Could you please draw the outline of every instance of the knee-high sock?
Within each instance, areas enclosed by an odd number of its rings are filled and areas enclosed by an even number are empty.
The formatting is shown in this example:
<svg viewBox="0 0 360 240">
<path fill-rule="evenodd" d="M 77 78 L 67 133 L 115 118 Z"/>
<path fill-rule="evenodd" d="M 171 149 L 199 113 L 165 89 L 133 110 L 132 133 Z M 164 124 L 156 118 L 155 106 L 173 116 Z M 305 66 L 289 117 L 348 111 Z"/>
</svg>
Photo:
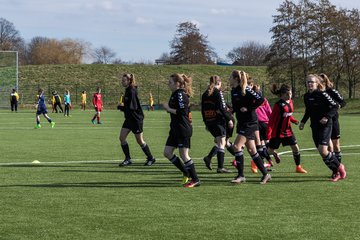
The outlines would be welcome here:
<svg viewBox="0 0 360 240">
<path fill-rule="evenodd" d="M 207 157 L 210 159 L 216 155 L 218 150 L 217 146 L 213 146 L 213 147 L 208 154 Z"/>
<path fill-rule="evenodd" d="M 125 143 L 121 144 L 121 147 L 124 153 L 126 159 L 131 159 L 130 155 L 129 146 L 127 142 L 123 142 Z"/>
<path fill-rule="evenodd" d="M 199 181 L 198 177 L 197 176 L 196 170 L 193 162 L 191 158 L 189 161 L 185 162 L 184 166 L 187 171 L 188 171 L 190 176 L 193 181 Z"/>
<path fill-rule="evenodd" d="M 340 165 L 340 164 L 338 160 L 334 155 L 332 152 L 328 152 L 330 153 L 324 158 L 323 159 L 324 162 L 330 170 L 332 170 L 333 173 L 337 173 L 338 169 Z"/>
<path fill-rule="evenodd" d="M 174 156 L 170 159 L 169 159 L 171 163 L 177 167 L 183 174 L 183 175 L 188 176 L 189 176 L 189 172 L 185 168 L 183 164 L 179 158 L 175 155 L 172 155 Z"/>
<path fill-rule="evenodd" d="M 148 145 L 145 143 L 142 145 L 141 144 L 141 148 L 143 152 L 144 152 L 147 157 L 148 160 L 152 160 L 153 158 L 153 157 L 150 150 Z"/>
<path fill-rule="evenodd" d="M 218 168 L 220 168 L 220 169 L 224 167 L 224 156 L 225 152 L 224 154 L 224 149 L 218 148 L 217 154 Z"/>
<path fill-rule="evenodd" d="M 238 151 L 240 152 L 235 152 L 236 167 L 238 171 L 238 175 L 241 177 L 244 177 L 244 160 L 243 151 Z"/>
<path fill-rule="evenodd" d="M 340 163 L 341 163 L 342 159 L 342 155 L 341 151 L 337 152 L 334 153 L 336 158 L 337 158 Z"/>
<path fill-rule="evenodd" d="M 257 154 L 251 156 L 254 162 L 263 175 L 266 175 L 268 173 L 266 167 L 265 169 L 263 161 L 258 153 L 255 153 Z"/>
<path fill-rule="evenodd" d="M 301 156 L 299 152 L 295 152 L 297 153 L 293 153 L 293 156 L 296 166 L 300 165 L 301 161 Z"/>
</svg>

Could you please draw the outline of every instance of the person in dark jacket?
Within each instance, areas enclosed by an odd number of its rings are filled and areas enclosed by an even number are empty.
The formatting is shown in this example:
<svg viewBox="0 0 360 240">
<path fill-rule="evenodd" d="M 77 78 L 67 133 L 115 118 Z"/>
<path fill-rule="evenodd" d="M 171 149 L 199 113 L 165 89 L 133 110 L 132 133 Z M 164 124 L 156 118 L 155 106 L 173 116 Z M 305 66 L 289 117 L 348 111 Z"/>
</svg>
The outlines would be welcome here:
<svg viewBox="0 0 360 240">
<path fill-rule="evenodd" d="M 310 117 L 311 123 L 312 135 L 314 143 L 327 167 L 332 171 L 331 181 L 335 182 L 346 178 L 346 173 L 344 165 L 340 163 L 334 154 L 328 150 L 328 148 L 330 141 L 332 129 L 332 119 L 335 115 L 339 106 L 329 95 L 325 90 L 324 86 L 321 82 L 321 78 L 317 75 L 312 74 L 307 76 L 306 83 L 308 91 L 304 96 L 305 109 L 305 113 L 299 126 L 299 130 L 303 130 L 306 122 Z"/>
<path fill-rule="evenodd" d="M 152 154 L 149 147 L 144 140 L 143 133 L 143 125 L 144 115 L 140 103 L 138 96 L 136 83 L 134 74 L 126 73 L 122 75 L 121 85 L 126 88 L 122 101 L 123 102 L 118 105 L 118 109 L 124 112 L 125 120 L 123 124 L 121 129 L 119 138 L 121 145 L 123 151 L 125 155 L 125 160 L 118 166 L 128 166 L 132 164 L 130 153 L 129 146 L 126 140 L 127 136 L 131 131 L 135 136 L 136 140 L 145 154 L 147 158 L 146 162 L 143 164 L 146 166 L 151 166 L 155 163 L 155 159 Z"/>
<path fill-rule="evenodd" d="M 210 77 L 209 85 L 205 92 L 202 94 L 201 109 L 202 117 L 205 124 L 206 128 L 212 135 L 215 139 L 216 143 L 217 162 L 218 161 L 217 173 L 229 173 L 232 172 L 224 167 L 224 158 L 226 142 L 226 136 L 227 124 L 231 128 L 233 127 L 233 123 L 231 115 L 227 110 L 227 109 L 221 89 L 221 78 L 216 75 Z M 206 166 L 209 170 L 212 170 L 211 162 L 211 158 L 204 157 L 204 161 Z"/>
<path fill-rule="evenodd" d="M 17 112 L 19 97 L 18 92 L 17 94 L 16 89 L 12 89 L 12 92 L 10 94 L 10 98 L 11 110 L 13 113 L 14 109 L 16 113 Z"/>
<path fill-rule="evenodd" d="M 197 175 L 194 163 L 189 154 L 190 144 L 190 140 L 192 136 L 192 122 L 189 99 L 192 94 L 192 78 L 183 74 L 172 74 L 167 84 L 172 92 L 169 102 L 163 104 L 164 109 L 169 113 L 171 118 L 169 135 L 166 142 L 164 150 L 164 156 L 170 160 L 172 164 L 176 166 L 183 174 L 183 183 L 185 188 L 190 188 L 200 186 L 200 181 Z M 176 148 L 179 148 L 179 154 L 184 163 L 181 162 L 180 158 L 175 155 L 174 152 Z M 189 181 L 189 177 L 192 179 Z"/>
</svg>

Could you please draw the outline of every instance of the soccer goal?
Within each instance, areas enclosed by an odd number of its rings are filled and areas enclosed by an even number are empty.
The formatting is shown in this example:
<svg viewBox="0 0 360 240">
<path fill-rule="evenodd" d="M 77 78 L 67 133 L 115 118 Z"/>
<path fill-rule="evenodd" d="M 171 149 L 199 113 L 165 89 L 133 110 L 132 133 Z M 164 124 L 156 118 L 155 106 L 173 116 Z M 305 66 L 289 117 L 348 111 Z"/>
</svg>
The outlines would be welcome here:
<svg viewBox="0 0 360 240">
<path fill-rule="evenodd" d="M 9 108 L 10 106 L 10 96 L 11 90 L 15 88 L 18 92 L 18 52 L 16 51 L 0 51 L 0 108 Z"/>
</svg>

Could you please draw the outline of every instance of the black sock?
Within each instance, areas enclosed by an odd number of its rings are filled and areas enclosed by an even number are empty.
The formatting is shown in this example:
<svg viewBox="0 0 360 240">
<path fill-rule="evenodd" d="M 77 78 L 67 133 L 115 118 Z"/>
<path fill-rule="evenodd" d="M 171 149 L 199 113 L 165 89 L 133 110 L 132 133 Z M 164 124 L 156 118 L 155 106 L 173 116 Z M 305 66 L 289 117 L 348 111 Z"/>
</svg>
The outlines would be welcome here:
<svg viewBox="0 0 360 240">
<path fill-rule="evenodd" d="M 238 169 L 238 174 L 240 177 L 244 177 L 244 160 L 243 151 L 239 151 L 241 152 L 235 152 L 236 165 L 237 171 Z"/>
<path fill-rule="evenodd" d="M 218 168 L 220 169 L 224 167 L 224 156 L 225 152 L 224 154 L 224 149 L 220 149 L 220 147 L 217 152 L 217 154 Z"/>
<path fill-rule="evenodd" d="M 300 165 L 301 160 L 300 153 L 298 152 L 294 153 L 293 152 L 293 156 L 296 166 Z"/>
<path fill-rule="evenodd" d="M 122 149 L 124 153 L 126 159 L 131 159 L 130 155 L 129 146 L 127 142 L 126 142 L 122 144 L 121 145 Z"/>
<path fill-rule="evenodd" d="M 153 157 L 149 148 L 147 144 L 145 142 L 142 146 L 141 144 L 141 148 L 147 157 L 147 160 L 152 160 L 153 158 Z"/>
<path fill-rule="evenodd" d="M 232 144 L 230 144 L 230 145 L 226 147 L 229 153 L 230 152 L 234 157 L 235 155 L 234 149 Z"/>
<path fill-rule="evenodd" d="M 183 175 L 188 176 L 189 176 L 189 173 L 185 168 L 183 164 L 179 158 L 175 155 L 172 155 L 174 156 L 170 159 L 169 159 L 171 163 L 177 167 L 183 174 Z"/>
<path fill-rule="evenodd" d="M 218 149 L 217 146 L 214 146 L 210 151 L 207 157 L 210 159 L 217 154 Z"/>
<path fill-rule="evenodd" d="M 190 176 L 193 182 L 194 181 L 199 181 L 199 179 L 198 179 L 194 164 L 191 158 L 189 161 L 185 162 L 184 166 L 187 171 L 188 171 Z"/>
<path fill-rule="evenodd" d="M 257 152 L 263 160 L 264 157 L 265 158 L 263 150 L 263 146 L 262 145 L 258 145 L 256 146 Z"/>
<path fill-rule="evenodd" d="M 271 159 L 270 154 L 269 154 L 266 146 L 263 146 L 263 151 L 264 157 L 268 160 L 270 160 Z"/>
<path fill-rule="evenodd" d="M 329 153 L 324 159 L 323 157 L 323 160 L 324 162 L 331 171 L 332 169 L 332 172 L 336 174 L 340 165 L 340 164 L 336 157 L 330 152 Z"/>
<path fill-rule="evenodd" d="M 264 163 L 259 154 L 257 152 L 256 154 L 251 156 L 254 162 L 263 175 L 266 175 L 268 173 L 266 168 L 264 167 Z"/>
<path fill-rule="evenodd" d="M 341 163 L 342 159 L 342 155 L 341 151 L 337 152 L 334 153 L 336 158 L 337 158 L 340 163 Z"/>
</svg>

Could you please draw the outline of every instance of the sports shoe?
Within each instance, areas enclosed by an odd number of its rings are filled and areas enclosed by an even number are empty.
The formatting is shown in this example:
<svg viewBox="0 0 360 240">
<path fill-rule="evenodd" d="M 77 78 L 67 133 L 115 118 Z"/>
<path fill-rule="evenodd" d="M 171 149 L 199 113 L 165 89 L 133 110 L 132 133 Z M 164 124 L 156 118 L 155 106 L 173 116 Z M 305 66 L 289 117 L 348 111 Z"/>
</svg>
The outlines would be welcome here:
<svg viewBox="0 0 360 240">
<path fill-rule="evenodd" d="M 205 163 L 206 167 L 210 170 L 212 170 L 211 159 L 210 158 L 206 156 L 206 157 L 203 158 L 203 160 Z"/>
<path fill-rule="evenodd" d="M 182 183 L 183 185 L 188 183 L 189 181 L 189 177 L 187 175 L 183 175 Z"/>
<path fill-rule="evenodd" d="M 91 120 L 92 124 L 96 124 L 95 120 Z"/>
<path fill-rule="evenodd" d="M 254 161 L 252 159 L 251 161 L 251 170 L 253 173 L 257 173 L 258 171 L 258 169 Z"/>
<path fill-rule="evenodd" d="M 33 128 L 38 129 L 42 128 L 41 127 L 41 126 L 42 125 L 38 124 Z"/>
<path fill-rule="evenodd" d="M 183 187 L 187 188 L 191 188 L 200 186 L 200 182 L 198 179 L 197 181 L 191 180 L 191 181 L 183 185 Z"/>
<path fill-rule="evenodd" d="M 297 165 L 299 166 L 296 166 L 296 173 L 306 173 L 308 172 L 304 169 L 303 169 L 301 165 Z"/>
<path fill-rule="evenodd" d="M 152 166 L 155 162 L 156 161 L 155 158 L 151 158 L 153 159 L 147 159 L 147 160 L 144 164 L 144 166 Z"/>
<path fill-rule="evenodd" d="M 246 182 L 246 178 L 244 177 L 239 176 L 235 177 L 232 181 L 231 179 L 231 183 L 239 184 L 242 183 Z"/>
<path fill-rule="evenodd" d="M 102 124 L 102 122 L 100 121 L 98 122 L 96 123 L 98 124 Z"/>
<path fill-rule="evenodd" d="M 269 165 L 270 163 L 271 167 L 274 166 L 272 159 L 270 158 L 268 161 L 267 159 L 268 163 Z"/>
<path fill-rule="evenodd" d="M 343 164 L 340 164 L 339 169 L 338 167 L 338 171 L 340 175 L 340 179 L 345 179 L 347 174 L 345 170 L 345 168 Z"/>
<path fill-rule="evenodd" d="M 53 128 L 54 128 L 56 123 L 55 122 L 51 122 L 50 124 L 52 129 Z"/>
<path fill-rule="evenodd" d="M 217 173 L 231 173 L 232 171 L 225 168 L 217 168 Z"/>
<path fill-rule="evenodd" d="M 279 155 L 277 154 L 279 153 L 274 152 L 273 155 L 275 159 L 276 163 L 280 163 L 281 161 L 281 159 Z"/>
<path fill-rule="evenodd" d="M 132 163 L 131 159 L 126 159 L 121 163 L 119 164 L 120 168 L 122 166 L 127 166 L 132 165 Z"/>
<path fill-rule="evenodd" d="M 271 175 L 269 174 L 264 175 L 261 179 L 260 184 L 265 184 L 271 180 Z"/>
<path fill-rule="evenodd" d="M 337 172 L 337 173 L 332 175 L 331 180 L 332 182 L 336 182 L 340 180 L 341 180 L 341 176 L 339 172 Z"/>
</svg>

